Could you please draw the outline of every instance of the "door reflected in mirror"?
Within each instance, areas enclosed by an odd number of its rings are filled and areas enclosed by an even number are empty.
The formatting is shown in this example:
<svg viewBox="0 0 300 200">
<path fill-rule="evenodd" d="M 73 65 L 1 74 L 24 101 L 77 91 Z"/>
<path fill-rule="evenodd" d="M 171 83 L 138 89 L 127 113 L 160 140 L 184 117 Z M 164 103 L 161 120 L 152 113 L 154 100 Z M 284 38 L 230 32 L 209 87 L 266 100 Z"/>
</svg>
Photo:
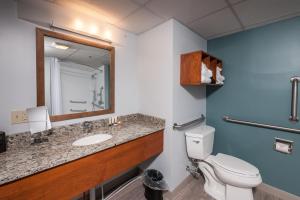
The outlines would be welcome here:
<svg viewBox="0 0 300 200">
<path fill-rule="evenodd" d="M 109 50 L 101 49 L 58 39 L 45 36 L 44 41 L 45 83 L 45 103 L 51 115 L 57 115 L 104 110 L 109 108 L 109 76 L 110 54 Z"/>
<path fill-rule="evenodd" d="M 44 105 L 47 106 L 52 121 L 64 120 L 110 113 L 114 112 L 114 48 L 100 44 L 96 42 L 46 30 L 37 29 L 37 94 L 37 101 L 38 106 Z"/>
</svg>

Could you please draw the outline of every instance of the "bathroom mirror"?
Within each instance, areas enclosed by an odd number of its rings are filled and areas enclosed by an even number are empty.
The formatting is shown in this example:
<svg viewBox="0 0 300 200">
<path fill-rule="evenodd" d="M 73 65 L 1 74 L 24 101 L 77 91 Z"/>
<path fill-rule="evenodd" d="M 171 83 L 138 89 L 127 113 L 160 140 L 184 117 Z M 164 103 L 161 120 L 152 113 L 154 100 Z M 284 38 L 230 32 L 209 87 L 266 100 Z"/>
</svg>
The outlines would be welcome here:
<svg viewBox="0 0 300 200">
<path fill-rule="evenodd" d="M 106 114 L 114 112 L 114 48 L 96 41 L 85 39 L 71 35 L 64 34 L 41 29 L 37 29 L 37 106 L 47 106 L 51 121 L 58 121 L 77 118 Z"/>
</svg>

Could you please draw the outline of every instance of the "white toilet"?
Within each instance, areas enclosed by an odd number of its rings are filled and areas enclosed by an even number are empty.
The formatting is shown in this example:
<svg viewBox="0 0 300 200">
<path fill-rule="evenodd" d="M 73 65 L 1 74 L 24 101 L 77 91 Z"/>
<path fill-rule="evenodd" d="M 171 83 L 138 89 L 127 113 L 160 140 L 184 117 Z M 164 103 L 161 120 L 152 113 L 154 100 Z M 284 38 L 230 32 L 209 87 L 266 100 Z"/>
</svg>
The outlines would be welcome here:
<svg viewBox="0 0 300 200">
<path fill-rule="evenodd" d="M 199 168 L 203 172 L 205 179 L 204 190 L 215 199 L 220 200 L 253 200 L 253 195 L 252 188 L 260 184 L 262 181 L 259 171 L 256 167 L 242 160 L 232 156 L 220 153 L 215 156 L 211 155 L 213 147 L 214 136 L 215 128 L 205 125 L 203 125 L 188 131 L 185 133 L 186 137 L 187 151 L 189 157 L 198 163 Z"/>
</svg>

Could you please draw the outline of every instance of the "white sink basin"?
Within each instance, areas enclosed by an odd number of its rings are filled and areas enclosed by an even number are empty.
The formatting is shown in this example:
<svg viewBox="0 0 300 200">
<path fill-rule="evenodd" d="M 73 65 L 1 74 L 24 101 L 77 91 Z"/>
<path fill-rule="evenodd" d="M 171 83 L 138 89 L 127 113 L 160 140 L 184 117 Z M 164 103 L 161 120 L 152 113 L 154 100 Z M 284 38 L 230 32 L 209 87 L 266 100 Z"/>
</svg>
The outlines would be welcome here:
<svg viewBox="0 0 300 200">
<path fill-rule="evenodd" d="M 91 145 L 103 142 L 108 140 L 112 138 L 112 136 L 108 134 L 98 134 L 94 135 L 85 137 L 79 139 L 72 143 L 74 144 L 71 145 L 76 146 L 84 146 Z"/>
</svg>

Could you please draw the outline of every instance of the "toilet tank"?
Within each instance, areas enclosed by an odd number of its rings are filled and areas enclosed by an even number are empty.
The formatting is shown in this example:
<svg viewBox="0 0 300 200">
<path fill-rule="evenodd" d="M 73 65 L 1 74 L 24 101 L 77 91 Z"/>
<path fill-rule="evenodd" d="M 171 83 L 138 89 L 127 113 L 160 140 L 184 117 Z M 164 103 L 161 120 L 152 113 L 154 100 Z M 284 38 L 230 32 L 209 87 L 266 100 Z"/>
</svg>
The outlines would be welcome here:
<svg viewBox="0 0 300 200">
<path fill-rule="evenodd" d="M 209 156 L 212 152 L 213 148 L 213 144 L 214 138 L 215 128 L 206 125 L 202 125 L 202 126 L 197 127 L 188 131 L 185 133 L 186 139 L 187 153 L 190 158 L 203 160 Z"/>
</svg>

